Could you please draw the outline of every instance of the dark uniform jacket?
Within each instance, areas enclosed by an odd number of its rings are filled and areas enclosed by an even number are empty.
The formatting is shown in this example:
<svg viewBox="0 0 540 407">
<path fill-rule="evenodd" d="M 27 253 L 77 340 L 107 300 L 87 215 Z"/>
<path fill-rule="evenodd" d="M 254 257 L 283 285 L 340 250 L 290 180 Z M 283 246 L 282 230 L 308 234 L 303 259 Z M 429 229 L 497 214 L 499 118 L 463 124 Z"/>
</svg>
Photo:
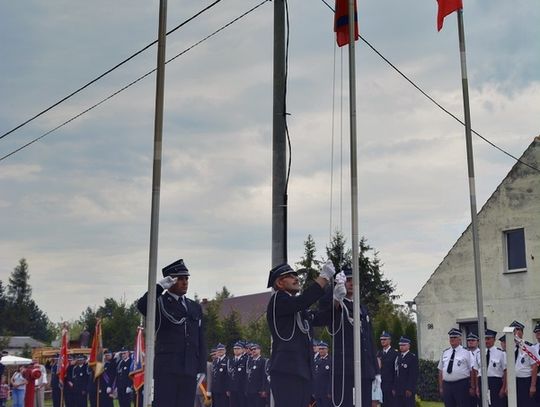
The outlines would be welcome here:
<svg viewBox="0 0 540 407">
<path fill-rule="evenodd" d="M 125 359 L 127 360 L 120 359 L 116 367 L 116 386 L 118 390 L 118 394 L 122 394 L 122 395 L 126 393 L 126 389 L 131 386 L 132 382 L 129 376 L 130 369 L 131 365 L 131 358 Z"/>
<path fill-rule="evenodd" d="M 109 361 L 105 361 L 103 371 L 99 378 L 100 382 L 100 392 L 106 392 L 107 387 L 113 388 L 115 387 L 116 373 L 116 363 L 113 359 Z"/>
<path fill-rule="evenodd" d="M 229 375 L 228 386 L 228 390 L 235 392 L 244 392 L 246 383 L 246 367 L 247 357 L 238 357 L 238 361 L 234 356 L 229 359 L 229 367 L 228 371 Z"/>
<path fill-rule="evenodd" d="M 256 360 L 252 359 L 254 358 L 249 358 L 246 365 L 247 378 L 246 383 L 246 394 L 252 394 L 262 392 L 268 392 L 269 386 L 268 379 L 267 381 L 266 366 L 267 361 L 264 357 L 260 357 Z"/>
<path fill-rule="evenodd" d="M 381 381 L 382 379 L 381 388 L 384 391 L 390 391 L 393 389 L 393 385 L 395 373 L 395 361 L 398 356 L 399 352 L 396 350 L 390 347 L 385 354 L 384 350 L 379 351 L 377 356 L 381 359 Z"/>
<path fill-rule="evenodd" d="M 299 376 L 308 380 L 312 380 L 313 360 L 313 355 L 311 339 L 311 330 L 310 317 L 307 311 L 308 307 L 314 303 L 323 295 L 324 291 L 318 283 L 313 283 L 300 295 L 292 296 L 283 291 L 278 291 L 271 297 L 267 309 L 267 320 L 272 336 L 272 350 L 269 370 L 271 376 L 275 371 Z"/>
<path fill-rule="evenodd" d="M 326 324 L 331 333 L 333 329 L 339 330 L 334 337 L 335 350 L 333 350 L 334 356 L 334 366 L 335 374 L 341 376 L 343 373 L 343 360 L 344 362 L 344 371 L 345 375 L 354 375 L 354 356 L 353 352 L 354 344 L 354 339 L 353 326 L 346 313 L 339 308 L 335 308 L 333 304 L 333 298 L 331 288 L 320 303 L 320 311 L 317 316 L 315 325 Z M 361 374 L 362 380 L 373 380 L 378 372 L 378 364 L 376 358 L 376 348 L 373 339 L 373 332 L 370 318 L 367 309 L 364 305 L 360 305 L 361 333 Z M 353 319 L 353 302 L 345 299 L 344 303 L 347 308 L 349 317 Z M 344 327 L 340 327 L 342 312 L 345 314 L 343 319 Z M 332 323 L 332 312 L 334 315 L 334 323 Z"/>
<path fill-rule="evenodd" d="M 212 392 L 217 394 L 221 393 L 225 393 L 228 389 L 228 368 L 229 360 L 227 356 L 224 356 L 221 360 L 217 360 L 213 361 L 212 366 Z"/>
<path fill-rule="evenodd" d="M 201 306 L 193 300 L 185 298 L 187 309 L 169 293 L 164 291 L 162 287 L 157 284 L 156 327 L 155 360 L 154 367 L 156 371 L 167 372 L 192 376 L 206 372 L 206 350 L 203 326 L 203 316 Z M 147 292 L 139 300 L 137 306 L 142 315 L 146 315 L 147 301 Z"/>
<path fill-rule="evenodd" d="M 396 359 L 395 370 L 396 374 L 394 384 L 394 389 L 397 396 L 404 395 L 406 390 L 408 390 L 415 395 L 416 391 L 416 387 L 419 371 L 419 364 L 417 356 L 409 351 L 404 357 L 400 353 Z"/>
<path fill-rule="evenodd" d="M 329 395 L 331 395 L 332 367 L 332 363 L 331 358 L 328 354 L 325 358 L 320 357 L 315 361 L 314 376 L 314 394 L 316 398 L 325 398 Z"/>
</svg>

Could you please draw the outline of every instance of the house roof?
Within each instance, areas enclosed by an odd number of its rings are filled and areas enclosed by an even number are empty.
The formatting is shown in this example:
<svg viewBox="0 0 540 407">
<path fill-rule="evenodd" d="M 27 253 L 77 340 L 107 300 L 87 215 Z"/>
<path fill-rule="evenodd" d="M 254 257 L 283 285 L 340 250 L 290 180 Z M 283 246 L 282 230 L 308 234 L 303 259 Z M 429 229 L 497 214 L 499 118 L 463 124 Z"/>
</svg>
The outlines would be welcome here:
<svg viewBox="0 0 540 407">
<path fill-rule="evenodd" d="M 13 349 L 24 348 L 27 343 L 31 348 L 45 347 L 45 343 L 39 341 L 31 337 L 27 336 L 12 336 L 8 337 L 9 341 L 6 347 Z M 3 339 L 6 337 L 0 337 Z"/>
<path fill-rule="evenodd" d="M 242 296 L 237 296 L 224 299 L 220 308 L 220 318 L 225 318 L 235 311 L 238 313 L 240 319 L 240 323 L 244 325 L 259 319 L 265 314 L 267 305 L 272 294 L 270 291 Z M 203 301 L 202 305 L 205 309 L 205 302 Z"/>
<path fill-rule="evenodd" d="M 532 174 L 538 174 L 536 169 L 540 168 L 540 135 L 535 137 L 532 143 L 528 147 L 516 163 L 512 167 L 510 171 L 497 187 L 478 213 L 479 216 L 497 199 L 503 186 L 508 182 L 516 178 Z M 423 291 L 436 274 L 442 265 L 458 243 L 468 231 L 471 227 L 470 223 L 447 253 L 417 294 L 415 300 L 422 295 Z"/>
</svg>

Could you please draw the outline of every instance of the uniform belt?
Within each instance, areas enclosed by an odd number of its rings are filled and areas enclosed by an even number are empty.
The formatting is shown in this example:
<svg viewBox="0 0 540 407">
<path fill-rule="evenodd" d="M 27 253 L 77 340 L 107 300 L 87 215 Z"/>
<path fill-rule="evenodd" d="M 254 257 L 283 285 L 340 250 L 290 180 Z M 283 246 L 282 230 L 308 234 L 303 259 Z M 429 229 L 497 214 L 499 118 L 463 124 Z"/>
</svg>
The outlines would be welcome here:
<svg viewBox="0 0 540 407">
<path fill-rule="evenodd" d="M 470 379 L 468 378 L 464 378 L 462 379 L 461 379 L 453 381 L 444 380 L 444 383 L 452 384 L 459 383 L 464 381 L 468 381 Z"/>
</svg>

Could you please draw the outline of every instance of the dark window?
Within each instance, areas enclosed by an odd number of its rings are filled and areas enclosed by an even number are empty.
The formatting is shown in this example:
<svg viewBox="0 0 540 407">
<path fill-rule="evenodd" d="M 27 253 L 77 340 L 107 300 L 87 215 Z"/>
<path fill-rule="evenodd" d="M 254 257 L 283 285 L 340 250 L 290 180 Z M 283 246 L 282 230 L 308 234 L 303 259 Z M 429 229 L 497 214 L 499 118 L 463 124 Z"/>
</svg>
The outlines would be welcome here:
<svg viewBox="0 0 540 407">
<path fill-rule="evenodd" d="M 506 245 L 507 267 L 507 271 L 511 271 L 526 270 L 526 258 L 525 243 L 524 228 L 504 232 L 505 234 Z"/>
</svg>

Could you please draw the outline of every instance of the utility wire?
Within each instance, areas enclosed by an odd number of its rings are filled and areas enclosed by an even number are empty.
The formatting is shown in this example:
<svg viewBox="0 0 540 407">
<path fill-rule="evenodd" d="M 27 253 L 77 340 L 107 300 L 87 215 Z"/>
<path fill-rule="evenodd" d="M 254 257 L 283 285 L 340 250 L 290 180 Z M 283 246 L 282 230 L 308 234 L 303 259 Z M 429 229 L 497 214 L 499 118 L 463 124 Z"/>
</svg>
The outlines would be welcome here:
<svg viewBox="0 0 540 407">
<path fill-rule="evenodd" d="M 24 126 L 72 97 L 115 70 L 140 54 L 158 42 L 158 40 L 155 40 L 119 63 L 84 85 L 45 109 L 0 136 L 0 140 Z M 215 0 L 215 1 L 175 27 L 166 33 L 166 35 L 171 34 L 196 18 L 220 2 L 222 0 Z"/>
<path fill-rule="evenodd" d="M 406 75 L 383 55 L 370 43 L 361 35 L 358 37 L 373 51 L 409 83 L 440 109 L 453 118 L 462 125 L 465 126 L 465 123 L 454 114 L 444 107 L 439 103 Z M 516 161 L 536 171 L 540 172 L 540 169 L 533 166 L 523 161 L 492 142 L 473 129 L 470 130 L 481 139 L 490 145 Z M 335 12 L 333 8 L 324 0 L 320 0 L 333 12 Z"/>
<path fill-rule="evenodd" d="M 59 125 L 27 143 L 5 155 L 0 158 L 0 162 L 4 160 L 52 133 L 99 106 L 130 87 L 134 85 L 143 79 L 155 72 L 157 68 L 154 69 L 141 76 L 105 98 Z M 220 28 L 213 32 L 176 55 L 165 62 L 167 64 L 178 58 L 202 43 L 247 15 L 254 11 L 265 3 L 272 0 L 264 0 L 247 11 Z"/>
</svg>

